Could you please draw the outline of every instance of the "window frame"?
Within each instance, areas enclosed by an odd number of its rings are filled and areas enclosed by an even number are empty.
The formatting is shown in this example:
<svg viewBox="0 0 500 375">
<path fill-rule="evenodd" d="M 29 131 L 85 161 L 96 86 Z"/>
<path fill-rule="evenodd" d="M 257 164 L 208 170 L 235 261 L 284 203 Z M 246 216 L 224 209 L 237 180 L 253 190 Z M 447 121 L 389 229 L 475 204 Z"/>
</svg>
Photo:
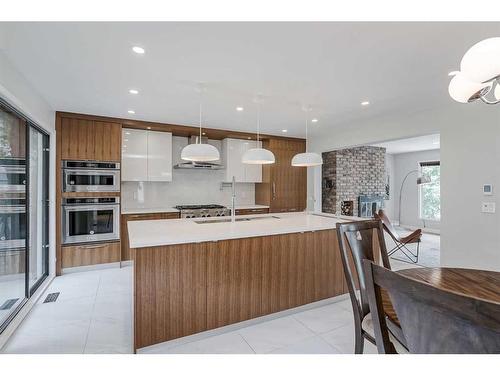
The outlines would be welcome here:
<svg viewBox="0 0 500 375">
<path fill-rule="evenodd" d="M 423 221 L 429 222 L 440 223 L 441 219 L 424 218 L 422 214 L 422 194 L 423 184 L 419 184 L 421 185 L 418 185 L 418 211 L 419 219 Z M 422 160 L 417 162 L 418 177 L 422 177 L 423 176 L 422 171 L 422 167 L 425 167 L 421 164 L 430 163 L 439 163 L 439 167 L 441 167 L 441 161 L 439 160 L 432 159 L 430 160 Z M 441 212 L 441 196 L 440 198 L 440 214 Z M 440 171 L 439 175 L 441 178 L 441 168 Z"/>
</svg>

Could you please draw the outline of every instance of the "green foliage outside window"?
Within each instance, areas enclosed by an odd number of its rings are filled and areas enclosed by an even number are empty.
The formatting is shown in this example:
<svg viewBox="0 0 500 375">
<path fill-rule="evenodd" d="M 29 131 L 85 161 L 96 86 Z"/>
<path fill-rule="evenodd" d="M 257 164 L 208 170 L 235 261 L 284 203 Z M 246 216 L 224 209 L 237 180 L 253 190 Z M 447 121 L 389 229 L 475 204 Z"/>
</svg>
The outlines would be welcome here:
<svg viewBox="0 0 500 375">
<path fill-rule="evenodd" d="M 421 166 L 421 173 L 423 177 L 429 177 L 431 182 L 420 185 L 420 213 L 421 219 L 428 220 L 433 220 L 440 221 L 440 165 L 435 166 Z"/>
</svg>

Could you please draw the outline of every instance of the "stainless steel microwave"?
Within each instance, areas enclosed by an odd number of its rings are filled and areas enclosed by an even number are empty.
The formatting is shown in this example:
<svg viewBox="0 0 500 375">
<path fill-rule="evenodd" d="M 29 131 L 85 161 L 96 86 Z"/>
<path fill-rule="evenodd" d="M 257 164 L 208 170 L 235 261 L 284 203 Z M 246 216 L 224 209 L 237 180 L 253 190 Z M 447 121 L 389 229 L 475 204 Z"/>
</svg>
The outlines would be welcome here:
<svg viewBox="0 0 500 375">
<path fill-rule="evenodd" d="M 120 191 L 120 163 L 106 162 L 80 161 L 63 161 L 63 192 L 115 192 Z"/>
<path fill-rule="evenodd" d="M 26 189 L 26 159 L 12 158 L 8 158 L 0 158 L 0 192 L 5 193 L 24 193 Z"/>
<path fill-rule="evenodd" d="M 7 250 L 24 249 L 26 245 L 26 205 L 25 198 L 2 198 L 0 201 L 0 250 Z"/>
<path fill-rule="evenodd" d="M 63 210 L 62 221 L 62 240 L 63 244 L 83 243 L 88 242 L 118 240 L 120 237 L 120 206 L 118 197 L 101 197 L 97 198 L 67 198 L 63 199 L 62 210 Z"/>
</svg>

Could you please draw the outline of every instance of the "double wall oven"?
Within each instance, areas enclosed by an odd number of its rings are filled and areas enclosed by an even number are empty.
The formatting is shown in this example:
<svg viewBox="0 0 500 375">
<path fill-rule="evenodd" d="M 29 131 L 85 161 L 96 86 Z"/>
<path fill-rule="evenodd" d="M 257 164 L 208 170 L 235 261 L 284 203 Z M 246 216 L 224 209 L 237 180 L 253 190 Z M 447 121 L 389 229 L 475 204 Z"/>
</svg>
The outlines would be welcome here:
<svg viewBox="0 0 500 375">
<path fill-rule="evenodd" d="M 101 194 L 90 197 L 83 194 L 73 194 L 62 199 L 62 244 L 71 244 L 120 240 L 120 202 L 118 197 Z M 113 162 L 89 161 L 73 161 L 65 160 L 62 165 L 63 185 L 63 193 L 86 193 L 90 192 L 101 193 L 120 192 L 120 164 Z"/>
</svg>

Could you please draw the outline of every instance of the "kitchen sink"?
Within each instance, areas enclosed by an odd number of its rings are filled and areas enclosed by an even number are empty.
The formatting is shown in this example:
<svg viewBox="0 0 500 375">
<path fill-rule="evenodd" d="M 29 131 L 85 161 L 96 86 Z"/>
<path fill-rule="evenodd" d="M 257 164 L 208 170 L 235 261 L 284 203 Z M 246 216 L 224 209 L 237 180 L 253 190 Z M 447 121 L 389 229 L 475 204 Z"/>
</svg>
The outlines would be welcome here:
<svg viewBox="0 0 500 375">
<path fill-rule="evenodd" d="M 218 223 L 222 223 L 231 222 L 231 218 L 229 217 L 224 217 L 226 218 L 222 218 L 203 220 L 195 220 L 194 222 L 198 224 Z M 264 216 L 266 217 L 261 217 L 241 218 L 236 218 L 235 220 L 236 222 L 247 221 L 263 220 L 270 219 L 280 219 L 279 217 L 275 216 Z"/>
</svg>

